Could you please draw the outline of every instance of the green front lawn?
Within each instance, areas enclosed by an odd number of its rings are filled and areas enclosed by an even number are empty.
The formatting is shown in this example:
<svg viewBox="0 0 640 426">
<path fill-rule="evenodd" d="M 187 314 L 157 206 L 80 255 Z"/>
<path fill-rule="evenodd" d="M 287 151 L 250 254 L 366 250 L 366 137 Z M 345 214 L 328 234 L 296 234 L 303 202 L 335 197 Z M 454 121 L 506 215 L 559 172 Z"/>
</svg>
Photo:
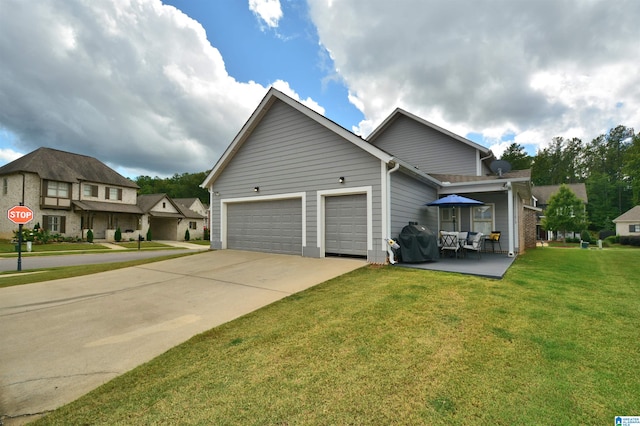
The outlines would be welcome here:
<svg viewBox="0 0 640 426">
<path fill-rule="evenodd" d="M 520 256 L 502 281 L 397 267 L 366 267 L 309 289 L 200 335 L 43 418 L 36 424 L 371 424 L 498 425 L 531 424 L 592 425 L 613 424 L 615 415 L 639 415 L 640 403 L 639 325 L 640 321 L 640 250 L 591 250 L 543 248 Z"/>
</svg>

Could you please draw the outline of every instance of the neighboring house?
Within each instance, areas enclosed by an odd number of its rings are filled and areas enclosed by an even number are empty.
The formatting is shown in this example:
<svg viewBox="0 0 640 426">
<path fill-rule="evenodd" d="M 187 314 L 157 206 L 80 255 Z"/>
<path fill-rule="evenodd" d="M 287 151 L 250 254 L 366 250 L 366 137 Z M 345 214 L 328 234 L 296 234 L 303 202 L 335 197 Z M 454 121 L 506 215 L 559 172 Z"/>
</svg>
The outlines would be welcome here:
<svg viewBox="0 0 640 426">
<path fill-rule="evenodd" d="M 85 238 L 89 228 L 93 231 L 94 239 L 113 241 L 116 229 L 120 227 L 123 240 L 137 239 L 139 235 L 145 237 L 150 225 L 155 236 L 153 217 L 155 213 L 140 207 L 137 193 L 138 187 L 134 182 L 126 178 L 93 157 L 47 148 L 40 148 L 0 168 L 0 178 L 2 185 L 0 196 L 0 208 L 4 211 L 21 203 L 34 210 L 34 220 L 25 226 L 32 229 L 36 224 L 52 233 L 72 238 Z M 190 221 L 204 224 L 204 218 L 197 213 L 176 208 L 178 212 L 175 221 L 175 231 L 171 234 L 173 241 L 185 238 L 179 232 L 178 219 L 184 219 L 186 230 Z M 0 220 L 0 238 L 12 239 L 17 226 L 8 220 Z M 157 234 L 164 235 L 162 228 Z"/>
<path fill-rule="evenodd" d="M 199 198 L 195 197 L 191 198 L 175 198 L 172 200 L 182 207 L 184 206 L 188 209 L 201 215 L 205 218 L 204 229 L 210 229 L 210 210 L 208 205 L 203 204 Z"/>
<path fill-rule="evenodd" d="M 138 205 L 145 214 L 143 221 L 143 228 L 152 230 L 152 239 L 157 240 L 183 240 L 185 235 L 186 230 L 189 230 L 190 239 L 202 239 L 205 221 L 205 216 L 194 211 L 170 198 L 165 194 L 146 194 L 138 196 Z"/>
<path fill-rule="evenodd" d="M 385 263 L 387 254 L 387 239 L 396 237 L 409 222 L 419 222 L 434 230 L 452 228 L 455 220 L 456 229 L 488 233 L 493 230 L 502 231 L 502 248 L 511 256 L 535 244 L 535 211 L 525 207 L 531 198 L 530 171 L 516 171 L 498 176 L 491 173 L 489 166 L 494 157 L 490 150 L 402 110 L 398 109 L 365 140 L 280 92 L 272 88 L 212 169 L 201 186 L 209 189 L 211 202 L 211 247 L 217 249 L 243 249 L 317 257 L 332 255 L 363 256 L 373 263 Z M 475 208 L 440 209 L 424 205 L 442 196 L 455 193 L 483 201 L 486 205 Z"/>
<path fill-rule="evenodd" d="M 544 230 L 542 226 L 542 218 L 544 217 L 544 213 L 549 203 L 549 199 L 559 190 L 561 185 L 544 185 L 542 186 L 533 186 L 531 190 L 532 191 L 533 205 L 541 209 L 536 220 L 536 234 L 538 239 L 543 240 L 552 240 L 559 236 L 554 234 L 553 232 Z M 584 183 L 578 183 L 576 184 L 565 184 L 583 203 L 583 207 L 586 213 L 586 206 L 588 202 L 586 187 Z"/>
<path fill-rule="evenodd" d="M 629 210 L 613 220 L 616 226 L 616 234 L 622 236 L 640 236 L 640 205 L 638 205 Z"/>
</svg>

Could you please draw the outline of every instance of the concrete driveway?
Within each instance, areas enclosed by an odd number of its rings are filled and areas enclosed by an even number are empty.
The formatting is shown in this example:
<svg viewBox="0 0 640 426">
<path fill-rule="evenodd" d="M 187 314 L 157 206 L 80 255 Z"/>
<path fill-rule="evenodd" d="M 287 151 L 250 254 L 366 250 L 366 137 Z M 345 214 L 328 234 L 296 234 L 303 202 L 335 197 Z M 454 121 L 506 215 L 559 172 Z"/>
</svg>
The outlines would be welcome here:
<svg viewBox="0 0 640 426">
<path fill-rule="evenodd" d="M 0 289 L 0 424 L 20 424 L 78 398 L 89 391 L 200 333 L 302 290 L 365 265 L 363 260 L 335 258 L 318 259 L 228 250 L 207 252 L 186 257 L 92 275 Z"/>
</svg>

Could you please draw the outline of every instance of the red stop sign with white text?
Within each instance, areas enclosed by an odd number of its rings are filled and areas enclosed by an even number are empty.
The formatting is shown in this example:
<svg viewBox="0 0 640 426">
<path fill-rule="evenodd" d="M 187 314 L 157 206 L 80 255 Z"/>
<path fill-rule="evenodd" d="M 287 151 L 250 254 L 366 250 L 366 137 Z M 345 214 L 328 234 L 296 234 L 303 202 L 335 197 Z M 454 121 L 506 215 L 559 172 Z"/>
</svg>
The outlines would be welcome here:
<svg viewBox="0 0 640 426">
<path fill-rule="evenodd" d="M 33 219 L 34 215 L 33 211 L 29 207 L 23 206 L 14 206 L 8 210 L 8 218 L 17 225 L 29 223 Z"/>
</svg>

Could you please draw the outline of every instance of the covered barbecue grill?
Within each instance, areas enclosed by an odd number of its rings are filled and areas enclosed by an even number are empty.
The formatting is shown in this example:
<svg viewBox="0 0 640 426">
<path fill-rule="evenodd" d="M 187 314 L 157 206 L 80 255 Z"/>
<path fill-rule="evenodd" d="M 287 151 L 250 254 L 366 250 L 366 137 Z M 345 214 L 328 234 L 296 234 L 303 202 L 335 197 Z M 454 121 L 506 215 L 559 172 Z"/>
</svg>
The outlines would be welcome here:
<svg viewBox="0 0 640 426">
<path fill-rule="evenodd" d="M 426 227 L 415 223 L 411 223 L 402 229 L 397 241 L 400 246 L 400 256 L 403 262 L 416 263 L 437 260 L 439 256 L 438 240 L 437 235 Z"/>
</svg>

